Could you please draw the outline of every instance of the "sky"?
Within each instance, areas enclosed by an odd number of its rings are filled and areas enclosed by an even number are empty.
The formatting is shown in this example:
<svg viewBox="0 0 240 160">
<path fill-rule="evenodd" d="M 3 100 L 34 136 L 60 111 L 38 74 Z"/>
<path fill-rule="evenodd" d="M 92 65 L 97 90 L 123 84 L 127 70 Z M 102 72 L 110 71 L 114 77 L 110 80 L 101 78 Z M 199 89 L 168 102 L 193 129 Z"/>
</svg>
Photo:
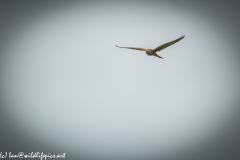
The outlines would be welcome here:
<svg viewBox="0 0 240 160">
<path fill-rule="evenodd" d="M 54 154 L 66 153 L 66 159 L 160 159 L 164 158 L 172 160 L 179 159 L 229 159 L 231 155 L 236 159 L 239 140 L 239 126 L 239 95 L 240 91 L 239 52 L 237 29 L 240 23 L 236 15 L 237 11 L 236 4 L 212 3 L 197 2 L 151 1 L 54 1 L 50 2 L 46 1 L 24 1 L 27 3 L 2 1 L 2 13 L 1 18 L 4 23 L 1 29 L 2 37 L 0 42 L 1 50 L 0 69 L 1 121 L 3 129 L 1 136 L 2 145 L 0 152 L 9 151 L 17 153 L 21 151 L 28 153 L 37 151 Z M 165 58 L 161 59 L 151 56 L 147 56 L 145 52 L 116 48 L 115 45 L 132 47 L 153 48 L 178 38 L 183 35 L 187 37 L 157 54 Z"/>
</svg>

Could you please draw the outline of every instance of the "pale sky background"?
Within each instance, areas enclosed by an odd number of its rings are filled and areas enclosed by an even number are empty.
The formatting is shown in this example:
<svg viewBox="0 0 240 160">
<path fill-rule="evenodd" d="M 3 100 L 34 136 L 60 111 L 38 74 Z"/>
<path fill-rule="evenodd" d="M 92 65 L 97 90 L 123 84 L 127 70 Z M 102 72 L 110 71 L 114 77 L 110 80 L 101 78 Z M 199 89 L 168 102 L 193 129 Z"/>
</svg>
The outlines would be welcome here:
<svg viewBox="0 0 240 160">
<path fill-rule="evenodd" d="M 10 37 L 1 60 L 1 88 L 6 106 L 2 109 L 22 131 L 37 141 L 42 144 L 65 152 L 69 155 L 82 156 L 92 159 L 118 157 L 118 159 L 164 157 L 189 151 L 193 147 L 199 146 L 224 131 L 225 127 L 229 125 L 237 110 L 239 90 L 239 56 L 231 41 L 231 35 L 223 31 L 225 27 L 219 27 L 220 22 L 215 20 L 205 12 L 200 12 L 192 7 L 170 2 L 92 2 L 83 2 L 79 1 L 53 7 L 31 17 L 14 32 Z M 164 59 L 148 56 L 144 52 L 117 48 L 114 45 L 149 48 L 154 48 L 162 44 L 178 38 L 183 35 L 187 35 L 184 39 L 159 53 Z"/>
</svg>

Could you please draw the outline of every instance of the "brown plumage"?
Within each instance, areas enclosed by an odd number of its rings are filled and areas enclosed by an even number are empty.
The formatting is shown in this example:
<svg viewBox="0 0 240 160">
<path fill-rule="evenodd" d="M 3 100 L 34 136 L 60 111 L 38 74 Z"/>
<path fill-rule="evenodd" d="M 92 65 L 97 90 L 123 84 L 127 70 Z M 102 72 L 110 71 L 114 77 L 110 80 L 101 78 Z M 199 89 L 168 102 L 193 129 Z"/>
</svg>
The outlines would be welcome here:
<svg viewBox="0 0 240 160">
<path fill-rule="evenodd" d="M 162 58 L 163 60 L 163 57 L 159 56 L 156 52 L 160 51 L 172 45 L 181 40 L 186 36 L 184 35 L 177 39 L 161 45 L 154 49 L 148 49 L 136 47 L 122 47 L 115 45 L 116 47 L 121 48 L 131 49 L 143 51 L 146 51 L 146 54 L 149 56 L 155 56 L 159 58 Z"/>
</svg>

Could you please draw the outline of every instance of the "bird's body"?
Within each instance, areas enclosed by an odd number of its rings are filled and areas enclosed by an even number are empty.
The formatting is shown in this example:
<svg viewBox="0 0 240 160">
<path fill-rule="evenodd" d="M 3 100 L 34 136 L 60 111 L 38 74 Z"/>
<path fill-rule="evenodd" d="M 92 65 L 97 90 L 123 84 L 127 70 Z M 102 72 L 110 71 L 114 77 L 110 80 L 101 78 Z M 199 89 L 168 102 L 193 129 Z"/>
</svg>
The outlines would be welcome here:
<svg viewBox="0 0 240 160">
<path fill-rule="evenodd" d="M 159 58 L 162 58 L 163 60 L 163 57 L 159 56 L 156 52 L 160 51 L 174 44 L 184 38 L 186 36 L 181 36 L 181 37 L 177 39 L 172 41 L 159 46 L 157 48 L 153 49 L 149 48 L 149 49 L 134 47 L 121 47 L 116 45 L 116 47 L 121 48 L 133 49 L 136 50 L 145 51 L 148 56 L 155 56 Z"/>
<path fill-rule="evenodd" d="M 151 49 L 146 49 L 146 54 L 149 56 L 155 56 L 159 58 L 163 58 L 162 59 L 164 58 L 160 56 L 155 52 L 157 51 L 154 51 L 154 50 L 150 48 Z"/>
</svg>

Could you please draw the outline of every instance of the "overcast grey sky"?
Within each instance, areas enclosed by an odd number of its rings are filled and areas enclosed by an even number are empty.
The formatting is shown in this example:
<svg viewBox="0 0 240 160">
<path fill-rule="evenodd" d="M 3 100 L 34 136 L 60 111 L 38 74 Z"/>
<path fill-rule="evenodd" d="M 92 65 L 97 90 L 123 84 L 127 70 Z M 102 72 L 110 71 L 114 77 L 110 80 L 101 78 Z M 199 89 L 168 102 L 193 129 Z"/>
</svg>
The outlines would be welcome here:
<svg viewBox="0 0 240 160">
<path fill-rule="evenodd" d="M 196 4 L 146 1 L 98 2 L 80 2 L 66 2 L 59 5 L 44 5 L 35 11 L 30 7 L 26 7 L 26 19 L 16 18 L 21 22 L 13 22 L 19 26 L 12 27 L 14 32 L 10 32 L 1 56 L 1 93 L 5 107 L 2 108 L 13 124 L 19 127 L 21 133 L 30 136 L 37 142 L 59 151 L 64 151 L 68 156 L 83 157 L 94 159 L 116 157 L 120 159 L 166 157 L 190 151 L 194 147 L 204 144 L 224 131 L 232 122 L 239 105 L 239 55 L 232 39 L 233 33 L 226 30 L 226 25 L 218 19 L 217 13 L 201 4 Z M 154 48 L 159 45 L 178 38 L 183 35 L 187 35 L 184 39 L 159 53 L 164 59 L 148 56 L 144 52 L 117 48 L 114 45 L 150 48 Z"/>
</svg>

